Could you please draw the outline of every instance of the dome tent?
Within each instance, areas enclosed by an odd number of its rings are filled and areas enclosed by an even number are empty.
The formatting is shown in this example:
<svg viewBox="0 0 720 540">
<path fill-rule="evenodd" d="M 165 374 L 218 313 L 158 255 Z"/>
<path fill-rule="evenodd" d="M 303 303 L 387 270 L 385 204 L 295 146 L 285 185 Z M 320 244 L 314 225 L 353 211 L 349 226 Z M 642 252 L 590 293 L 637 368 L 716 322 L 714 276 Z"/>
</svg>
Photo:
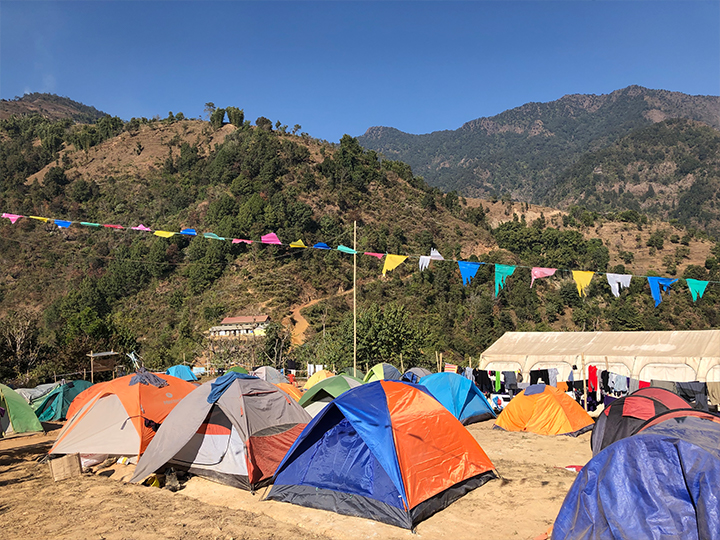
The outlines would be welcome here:
<svg viewBox="0 0 720 540">
<path fill-rule="evenodd" d="M 47 422 L 61 420 L 65 419 L 70 405 L 75 398 L 85 390 L 93 386 L 90 382 L 82 380 L 76 380 L 63 383 L 54 388 L 52 391 L 39 399 L 33 401 L 32 406 L 39 420 Z"/>
<path fill-rule="evenodd" d="M 288 395 L 297 402 L 302 398 L 302 394 L 300 390 L 296 387 L 289 383 L 277 383 L 273 384 L 280 389 Z"/>
<path fill-rule="evenodd" d="M 340 375 L 329 378 L 323 380 L 304 393 L 299 403 L 310 415 L 314 417 L 327 406 L 326 405 L 349 389 L 362 385 L 362 381 L 353 377 L 345 375 Z"/>
<path fill-rule="evenodd" d="M 576 436 L 592 429 L 595 422 L 577 402 L 555 387 L 542 384 L 537 384 L 530 386 L 517 395 L 505 406 L 495 422 L 495 427 L 509 431 L 527 431 L 543 435 L 565 435 Z"/>
<path fill-rule="evenodd" d="M 342 514 L 367 518 L 410 529 L 436 512 L 444 508 L 469 491 L 496 477 L 494 466 L 472 435 L 441 405 L 421 387 L 394 381 L 379 381 L 351 389 L 332 401 L 307 427 L 293 445 L 278 468 L 268 499 L 282 501 L 308 507 L 329 510 Z"/>
<path fill-rule="evenodd" d="M 421 378 L 431 375 L 430 371 L 424 368 L 418 367 L 414 367 L 407 370 L 402 376 L 400 380 L 417 384 Z"/>
<path fill-rule="evenodd" d="M 22 396 L 11 389 L 7 385 L 0 384 L 0 417 L 0 436 L 30 432 L 39 432 L 43 431 L 42 425 L 33 411 Z"/>
<path fill-rule="evenodd" d="M 394 380 L 398 381 L 402 378 L 399 370 L 390 364 L 386 363 L 381 363 L 373 366 L 367 373 L 364 378 L 365 383 L 381 380 Z"/>
<path fill-rule="evenodd" d="M 231 372 L 201 386 L 184 398 L 168 416 L 139 462 L 131 482 L 138 482 L 165 465 L 166 463 L 221 483 L 252 490 L 268 483 L 285 454 L 311 418 L 297 403 L 272 384 L 252 376 Z"/>
<path fill-rule="evenodd" d="M 631 435 L 646 421 L 660 414 L 671 410 L 690 409 L 690 404 L 676 394 L 662 388 L 648 387 L 636 391 L 611 403 L 600 413 L 593 431 L 590 442 L 593 455 L 596 455 L 612 443 Z"/>
<path fill-rule="evenodd" d="M 619 440 L 592 458 L 578 475 L 563 503 L 553 528 L 552 540 L 614 540 L 620 538 L 639 540 L 656 540 L 660 538 L 681 538 L 685 540 L 720 540 L 720 512 L 718 508 L 717 487 L 720 483 L 720 424 L 700 418 L 688 417 L 682 423 L 673 419 L 652 426 L 635 435 Z"/>
<path fill-rule="evenodd" d="M 420 385 L 426 387 L 434 397 L 464 425 L 495 418 L 496 416 L 489 402 L 472 381 L 455 373 L 444 372 L 429 375 L 420 379 Z"/>
<path fill-rule="evenodd" d="M 282 383 L 289 383 L 288 379 L 281 373 L 276 369 L 270 366 L 264 366 L 254 370 L 251 375 L 266 381 L 273 384 Z"/>
<path fill-rule="evenodd" d="M 333 372 L 324 369 L 316 372 L 308 378 L 304 386 L 303 387 L 304 391 L 311 389 L 314 385 L 323 380 L 335 376 Z"/>
<path fill-rule="evenodd" d="M 92 397 L 66 422 L 49 454 L 85 453 L 132 456 L 142 454 L 161 423 L 179 401 L 196 388 L 196 385 L 168 375 L 150 373 L 142 368 L 137 372 L 90 388 L 82 393 Z"/>
<path fill-rule="evenodd" d="M 179 378 L 186 381 L 196 381 L 198 380 L 191 368 L 185 365 L 174 365 L 167 369 L 165 373 L 172 376 Z"/>
</svg>

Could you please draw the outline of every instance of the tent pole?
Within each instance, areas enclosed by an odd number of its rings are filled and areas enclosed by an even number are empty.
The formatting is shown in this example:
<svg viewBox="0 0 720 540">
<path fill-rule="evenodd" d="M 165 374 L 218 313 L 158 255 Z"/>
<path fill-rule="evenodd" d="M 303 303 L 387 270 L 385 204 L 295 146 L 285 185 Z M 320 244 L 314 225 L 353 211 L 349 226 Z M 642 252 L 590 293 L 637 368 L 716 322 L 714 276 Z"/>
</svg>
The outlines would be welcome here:
<svg viewBox="0 0 720 540">
<path fill-rule="evenodd" d="M 353 251 L 355 252 L 353 255 L 353 376 L 357 377 L 357 329 L 356 290 L 357 250 L 357 222 L 354 220 L 354 234 Z"/>
<path fill-rule="evenodd" d="M 581 358 L 581 371 L 583 382 L 584 405 L 586 413 L 588 411 L 588 407 L 587 398 L 588 397 L 587 390 L 587 382 L 585 374 L 584 359 L 584 353 L 582 353 Z"/>
</svg>

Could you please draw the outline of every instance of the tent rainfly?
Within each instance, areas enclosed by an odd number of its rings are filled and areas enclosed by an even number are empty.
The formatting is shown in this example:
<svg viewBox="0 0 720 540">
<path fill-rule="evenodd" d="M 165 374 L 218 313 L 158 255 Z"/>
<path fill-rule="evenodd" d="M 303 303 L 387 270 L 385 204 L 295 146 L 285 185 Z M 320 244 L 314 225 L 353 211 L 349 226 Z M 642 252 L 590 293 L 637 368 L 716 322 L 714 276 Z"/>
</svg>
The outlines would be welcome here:
<svg viewBox="0 0 720 540">
<path fill-rule="evenodd" d="M 559 369 L 559 380 L 566 380 L 573 365 L 582 370 L 592 365 L 627 376 L 642 380 L 660 379 L 680 382 L 697 381 L 720 381 L 720 330 L 700 330 L 696 331 L 604 332 L 507 332 L 481 355 L 479 369 L 500 370 L 520 370 L 526 374 L 531 370 L 554 368 Z"/>
</svg>

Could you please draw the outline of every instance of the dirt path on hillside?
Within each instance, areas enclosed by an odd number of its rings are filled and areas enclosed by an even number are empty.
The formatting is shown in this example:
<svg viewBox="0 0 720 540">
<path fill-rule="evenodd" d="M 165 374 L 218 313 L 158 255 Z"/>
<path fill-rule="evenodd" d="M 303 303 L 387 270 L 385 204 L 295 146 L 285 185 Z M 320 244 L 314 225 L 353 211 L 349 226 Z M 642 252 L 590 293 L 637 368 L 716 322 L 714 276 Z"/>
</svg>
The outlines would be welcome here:
<svg viewBox="0 0 720 540">
<path fill-rule="evenodd" d="M 348 289 L 350 290 L 321 298 L 315 299 L 304 304 L 298 306 L 294 308 L 290 316 L 286 317 L 282 322 L 283 325 L 288 325 L 291 319 L 295 321 L 295 325 L 293 327 L 291 337 L 291 344 L 294 346 L 301 345 L 305 342 L 306 338 L 305 334 L 310 325 L 301 313 L 301 310 L 305 309 L 323 301 L 327 300 L 336 296 L 342 296 L 351 293 L 353 289 Z"/>
</svg>

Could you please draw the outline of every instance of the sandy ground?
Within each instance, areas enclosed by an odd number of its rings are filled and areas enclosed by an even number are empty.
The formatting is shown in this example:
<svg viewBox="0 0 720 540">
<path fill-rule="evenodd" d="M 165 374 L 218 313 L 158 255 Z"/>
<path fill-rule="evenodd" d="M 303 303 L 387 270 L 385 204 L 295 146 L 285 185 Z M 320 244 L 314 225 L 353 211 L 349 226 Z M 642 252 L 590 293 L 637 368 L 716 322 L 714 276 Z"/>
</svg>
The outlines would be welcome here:
<svg viewBox="0 0 720 540">
<path fill-rule="evenodd" d="M 180 492 L 125 483 L 131 475 L 133 466 L 117 465 L 99 472 L 58 482 L 53 482 L 48 465 L 36 461 L 46 453 L 57 432 L 0 440 L 0 520 L 4 539 L 41 539 L 148 540 L 167 539 L 247 539 L 324 538 L 342 540 L 355 538 L 485 540 L 533 539 L 549 530 L 577 473 L 564 469 L 569 465 L 584 465 L 590 458 L 589 433 L 576 438 L 542 436 L 523 433 L 510 433 L 492 429 L 492 421 L 468 427 L 503 476 L 475 490 L 420 524 L 415 533 L 370 520 L 350 517 L 261 499 L 265 490 L 255 495 L 196 477 L 191 478 Z"/>
</svg>

